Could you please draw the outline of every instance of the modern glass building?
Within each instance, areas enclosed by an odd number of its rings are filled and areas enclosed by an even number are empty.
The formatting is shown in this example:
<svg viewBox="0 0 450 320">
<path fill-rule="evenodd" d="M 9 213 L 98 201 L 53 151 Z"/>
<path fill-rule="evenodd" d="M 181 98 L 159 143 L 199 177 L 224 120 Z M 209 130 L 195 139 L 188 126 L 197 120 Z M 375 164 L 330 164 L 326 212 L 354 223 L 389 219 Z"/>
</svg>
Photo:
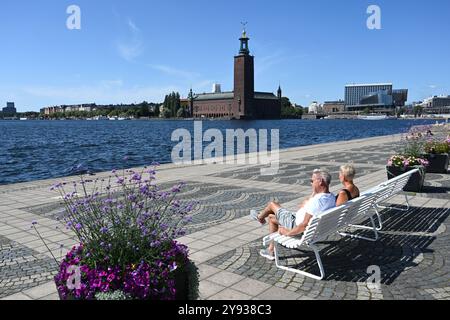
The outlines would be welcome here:
<svg viewBox="0 0 450 320">
<path fill-rule="evenodd" d="M 7 106 L 4 108 L 2 110 L 4 116 L 11 116 L 16 114 L 17 112 L 16 107 L 15 109 L 15 104 L 12 102 L 7 102 Z"/>
<path fill-rule="evenodd" d="M 392 106 L 393 83 L 380 83 L 378 84 L 357 84 L 347 85 L 345 88 L 345 104 L 348 111 L 356 110 L 367 107 L 370 102 L 374 102 L 375 105 L 386 106 Z"/>
</svg>

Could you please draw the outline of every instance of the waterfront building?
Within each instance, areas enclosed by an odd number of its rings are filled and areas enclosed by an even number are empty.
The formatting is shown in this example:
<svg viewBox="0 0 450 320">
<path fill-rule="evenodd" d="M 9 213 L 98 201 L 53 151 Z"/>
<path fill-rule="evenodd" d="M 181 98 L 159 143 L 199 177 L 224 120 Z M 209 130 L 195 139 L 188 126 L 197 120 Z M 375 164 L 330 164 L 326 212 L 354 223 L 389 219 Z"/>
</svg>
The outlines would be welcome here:
<svg viewBox="0 0 450 320">
<path fill-rule="evenodd" d="M 67 112 L 81 112 L 79 111 L 90 112 L 96 110 L 96 104 L 82 104 L 78 105 L 70 105 L 52 106 L 43 108 L 39 111 L 45 115 L 51 115 L 56 113 Z"/>
<path fill-rule="evenodd" d="M 337 100 L 339 101 L 325 101 L 322 108 L 323 108 L 323 112 L 327 114 L 336 113 L 340 113 L 345 112 L 345 101 L 341 100 Z"/>
<path fill-rule="evenodd" d="M 14 116 L 17 112 L 17 108 L 16 110 L 14 102 L 7 102 L 7 106 L 2 109 L 3 116 L 7 117 L 8 116 Z"/>
<path fill-rule="evenodd" d="M 395 89 L 397 90 L 393 90 L 393 102 L 395 107 L 403 107 L 405 106 L 407 101 L 408 101 L 408 89 Z"/>
<path fill-rule="evenodd" d="M 433 113 L 446 114 L 450 113 L 450 96 L 435 96 L 425 99 L 419 106 L 423 107 L 425 112 L 429 113 Z"/>
<path fill-rule="evenodd" d="M 322 114 L 324 112 L 323 107 L 324 106 L 315 101 L 313 102 L 312 102 L 308 108 L 308 113 L 311 114 Z"/>
<path fill-rule="evenodd" d="M 240 119 L 279 119 L 281 116 L 281 103 L 282 91 L 280 86 L 276 95 L 271 92 L 256 92 L 254 86 L 254 56 L 250 55 L 249 44 L 250 39 L 247 35 L 246 29 L 244 30 L 240 39 L 240 50 L 237 56 L 234 57 L 234 91 L 222 91 L 221 86 L 216 84 L 211 93 L 206 93 L 196 94 L 191 91 L 188 98 L 182 101 L 183 105 L 189 104 L 190 114 L 197 118 L 217 118 Z"/>
<path fill-rule="evenodd" d="M 376 109 L 393 109 L 396 107 L 400 107 L 404 106 L 408 98 L 408 89 L 394 90 L 392 83 L 376 83 L 374 84 L 357 84 L 347 85 L 345 88 L 345 106 L 347 111 L 359 111 L 367 108 Z"/>
<path fill-rule="evenodd" d="M 422 104 L 422 107 L 427 108 L 437 108 L 450 107 L 450 96 L 434 96 L 424 100 Z"/>
</svg>

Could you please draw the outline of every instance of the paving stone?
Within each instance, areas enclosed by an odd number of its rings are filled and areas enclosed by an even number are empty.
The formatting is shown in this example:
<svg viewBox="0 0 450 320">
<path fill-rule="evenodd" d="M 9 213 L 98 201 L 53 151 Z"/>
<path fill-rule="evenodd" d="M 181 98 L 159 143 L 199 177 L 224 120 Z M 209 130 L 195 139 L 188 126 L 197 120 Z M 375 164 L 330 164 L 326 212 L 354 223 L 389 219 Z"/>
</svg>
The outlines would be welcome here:
<svg viewBox="0 0 450 320">
<path fill-rule="evenodd" d="M 291 292 L 287 290 L 285 290 L 278 288 L 272 287 L 262 293 L 257 297 L 263 300 L 295 300 L 299 298 L 300 296 L 299 294 Z"/>
<path fill-rule="evenodd" d="M 227 288 L 216 283 L 206 280 L 200 282 L 199 287 L 199 295 L 204 299 L 208 298 L 221 291 Z"/>
<path fill-rule="evenodd" d="M 217 273 L 212 276 L 208 278 L 209 281 L 214 282 L 220 285 L 227 287 L 229 287 L 245 279 L 244 278 L 244 277 L 230 272 L 222 271 L 218 273 Z"/>
<path fill-rule="evenodd" d="M 228 288 L 214 295 L 207 300 L 249 300 L 253 297 L 252 296 L 244 294 L 244 293 L 234 290 Z"/>
</svg>

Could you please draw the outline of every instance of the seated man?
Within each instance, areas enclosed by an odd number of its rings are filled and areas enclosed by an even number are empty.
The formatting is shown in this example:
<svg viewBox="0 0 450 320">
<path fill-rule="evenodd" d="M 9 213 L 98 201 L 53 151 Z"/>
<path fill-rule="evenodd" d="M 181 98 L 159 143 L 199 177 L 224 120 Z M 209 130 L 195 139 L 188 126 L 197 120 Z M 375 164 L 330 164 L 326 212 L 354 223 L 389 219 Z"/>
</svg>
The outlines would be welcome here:
<svg viewBox="0 0 450 320">
<path fill-rule="evenodd" d="M 287 210 L 276 203 L 272 202 L 258 215 L 256 211 L 251 211 L 251 218 L 258 221 L 262 224 L 266 223 L 268 217 L 270 234 L 278 231 L 281 235 L 294 236 L 301 234 L 305 231 L 311 219 L 318 216 L 322 213 L 336 206 L 336 196 L 330 193 L 329 188 L 331 181 L 331 176 L 326 170 L 314 170 L 311 181 L 313 192 L 312 196 L 300 206 L 300 210 L 296 213 Z M 274 260 L 274 243 L 271 243 L 268 249 L 261 250 L 260 254 L 264 257 L 270 260 Z"/>
</svg>

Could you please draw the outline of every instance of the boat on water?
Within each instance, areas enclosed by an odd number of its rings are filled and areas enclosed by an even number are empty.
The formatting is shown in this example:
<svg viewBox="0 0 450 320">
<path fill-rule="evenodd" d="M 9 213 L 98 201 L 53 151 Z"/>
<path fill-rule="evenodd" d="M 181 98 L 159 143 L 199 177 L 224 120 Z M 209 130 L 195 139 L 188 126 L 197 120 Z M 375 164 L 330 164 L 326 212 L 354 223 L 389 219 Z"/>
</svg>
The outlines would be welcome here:
<svg viewBox="0 0 450 320">
<path fill-rule="evenodd" d="M 374 114 L 370 114 L 368 115 L 359 115 L 358 118 L 360 120 L 372 120 L 370 121 L 379 120 L 394 120 L 397 118 L 395 117 L 388 116 L 386 115 Z"/>
</svg>

